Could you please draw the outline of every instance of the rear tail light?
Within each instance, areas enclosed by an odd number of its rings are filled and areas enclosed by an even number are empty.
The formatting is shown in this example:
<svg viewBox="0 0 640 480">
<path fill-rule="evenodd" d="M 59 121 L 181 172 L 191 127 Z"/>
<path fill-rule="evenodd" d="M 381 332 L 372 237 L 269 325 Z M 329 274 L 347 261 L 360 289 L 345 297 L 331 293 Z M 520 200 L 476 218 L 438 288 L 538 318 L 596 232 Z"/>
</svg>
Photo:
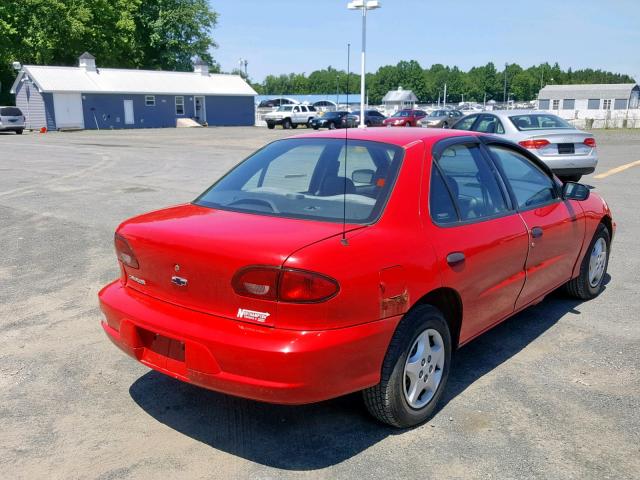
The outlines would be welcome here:
<svg viewBox="0 0 640 480">
<path fill-rule="evenodd" d="M 280 271 L 280 269 L 273 267 L 248 267 L 238 271 L 234 276 L 232 280 L 232 286 L 234 290 L 238 295 L 269 300 L 277 300 L 277 288 Z"/>
<path fill-rule="evenodd" d="M 583 143 L 587 146 L 593 148 L 597 147 L 596 146 L 596 142 L 595 138 L 591 137 L 589 137 L 585 139 Z"/>
<path fill-rule="evenodd" d="M 116 233 L 114 237 L 115 248 L 116 252 L 118 258 L 123 264 L 135 269 L 139 269 L 139 264 L 137 259 L 133 251 L 128 243 L 124 237 Z"/>
<path fill-rule="evenodd" d="M 311 303 L 324 301 L 336 295 L 340 288 L 336 281 L 326 276 L 312 272 L 294 269 L 281 269 L 276 267 L 262 266 L 242 268 L 235 274 L 232 280 L 232 287 L 237 294 L 242 296 L 293 303 Z"/>
<path fill-rule="evenodd" d="M 279 300 L 285 302 L 318 302 L 326 300 L 334 296 L 339 290 L 337 282 L 330 278 L 316 273 L 296 270 L 285 269 L 281 272 L 278 294 Z"/>
<path fill-rule="evenodd" d="M 529 139 L 519 142 L 519 144 L 523 147 L 529 149 L 539 149 L 544 147 L 550 144 L 549 140 L 543 139 Z"/>
</svg>

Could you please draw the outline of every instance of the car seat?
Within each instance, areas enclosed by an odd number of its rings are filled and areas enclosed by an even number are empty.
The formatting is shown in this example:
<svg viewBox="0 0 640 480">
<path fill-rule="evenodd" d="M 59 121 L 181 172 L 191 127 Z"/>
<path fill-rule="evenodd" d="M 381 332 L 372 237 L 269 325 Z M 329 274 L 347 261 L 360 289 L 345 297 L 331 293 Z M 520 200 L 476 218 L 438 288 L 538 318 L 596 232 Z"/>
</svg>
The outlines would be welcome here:
<svg viewBox="0 0 640 480">
<path fill-rule="evenodd" d="M 356 193 L 355 185 L 352 180 L 341 176 L 329 176 L 324 178 L 317 196 L 332 196 L 342 194 L 346 192 L 347 194 Z"/>
</svg>

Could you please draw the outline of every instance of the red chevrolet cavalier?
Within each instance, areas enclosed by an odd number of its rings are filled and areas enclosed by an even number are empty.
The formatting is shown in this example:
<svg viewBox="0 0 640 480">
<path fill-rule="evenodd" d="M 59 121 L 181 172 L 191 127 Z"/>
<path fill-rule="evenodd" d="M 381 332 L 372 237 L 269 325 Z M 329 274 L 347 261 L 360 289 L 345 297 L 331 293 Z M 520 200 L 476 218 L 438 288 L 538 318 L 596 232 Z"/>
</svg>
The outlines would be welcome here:
<svg viewBox="0 0 640 480">
<path fill-rule="evenodd" d="M 497 138 L 457 131 L 417 129 L 364 129 L 350 132 L 311 134 L 272 142 L 242 162 L 190 204 L 176 206 L 132 218 L 119 226 L 114 239 L 122 276 L 99 292 L 105 333 L 118 347 L 147 366 L 183 381 L 221 392 L 273 403 L 304 404 L 363 390 L 366 407 L 377 419 L 400 428 L 418 424 L 431 415 L 447 382 L 453 351 L 517 312 L 542 300 L 549 292 L 564 285 L 570 294 L 590 300 L 602 291 L 615 224 L 605 201 L 581 184 L 559 182 L 548 168 L 527 150 Z"/>
</svg>

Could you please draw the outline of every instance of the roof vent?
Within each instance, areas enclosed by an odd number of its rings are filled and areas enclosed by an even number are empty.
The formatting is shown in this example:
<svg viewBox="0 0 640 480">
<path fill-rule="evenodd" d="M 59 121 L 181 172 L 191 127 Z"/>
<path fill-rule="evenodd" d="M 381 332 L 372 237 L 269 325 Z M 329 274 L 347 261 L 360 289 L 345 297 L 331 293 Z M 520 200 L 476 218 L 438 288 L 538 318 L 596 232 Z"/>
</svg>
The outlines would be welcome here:
<svg viewBox="0 0 640 480">
<path fill-rule="evenodd" d="M 91 71 L 95 72 L 96 68 L 95 57 L 88 52 L 84 52 L 78 59 L 78 66 L 86 71 Z"/>
<path fill-rule="evenodd" d="M 208 64 L 203 61 L 199 56 L 196 56 L 193 63 L 194 67 L 194 72 L 202 75 L 207 76 L 209 75 L 209 68 Z"/>
</svg>

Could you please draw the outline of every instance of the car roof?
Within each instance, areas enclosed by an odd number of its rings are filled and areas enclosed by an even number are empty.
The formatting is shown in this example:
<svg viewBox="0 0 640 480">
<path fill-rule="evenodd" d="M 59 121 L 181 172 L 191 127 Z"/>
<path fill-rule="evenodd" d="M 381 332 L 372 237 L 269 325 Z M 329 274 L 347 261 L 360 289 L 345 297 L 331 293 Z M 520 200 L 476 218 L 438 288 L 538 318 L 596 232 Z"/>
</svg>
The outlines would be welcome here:
<svg viewBox="0 0 640 480">
<path fill-rule="evenodd" d="M 396 128 L 392 129 L 377 127 L 370 127 L 362 129 L 334 130 L 302 134 L 291 138 L 334 138 L 356 140 L 365 140 L 386 143 L 403 147 L 406 147 L 418 141 L 422 141 L 430 145 L 440 140 L 455 137 L 481 136 L 481 133 L 468 131 L 443 129 L 411 128 Z"/>
<path fill-rule="evenodd" d="M 548 112 L 544 111 L 527 109 L 514 109 L 512 110 L 497 110 L 482 112 L 477 112 L 480 113 L 492 114 L 501 118 L 511 117 L 517 115 L 551 115 L 558 116 L 553 113 Z"/>
</svg>

